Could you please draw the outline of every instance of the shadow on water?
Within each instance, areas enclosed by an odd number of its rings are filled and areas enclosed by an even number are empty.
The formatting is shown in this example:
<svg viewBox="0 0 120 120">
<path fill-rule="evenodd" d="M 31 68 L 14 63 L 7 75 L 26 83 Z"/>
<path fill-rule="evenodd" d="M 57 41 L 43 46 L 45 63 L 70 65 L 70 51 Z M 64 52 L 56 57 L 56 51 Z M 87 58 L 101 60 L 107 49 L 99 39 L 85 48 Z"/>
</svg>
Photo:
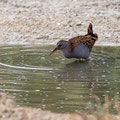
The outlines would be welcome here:
<svg viewBox="0 0 120 120">
<path fill-rule="evenodd" d="M 92 52 L 91 55 L 92 60 L 83 62 L 74 62 L 74 59 L 65 59 L 60 52 L 57 52 L 53 55 L 49 57 L 50 50 L 52 50 L 52 46 L 43 46 L 45 47 L 39 46 L 1 46 L 0 49 L 0 92 L 6 92 L 13 95 L 17 101 L 17 105 L 24 106 L 29 106 L 62 113 L 69 112 L 73 112 L 80 109 L 86 111 L 88 111 L 87 105 L 95 102 L 92 98 L 92 95 L 96 95 L 101 98 L 107 95 L 112 98 L 115 96 L 119 96 L 120 87 L 120 55 L 119 50 L 120 52 L 120 47 L 95 47 Z"/>
</svg>

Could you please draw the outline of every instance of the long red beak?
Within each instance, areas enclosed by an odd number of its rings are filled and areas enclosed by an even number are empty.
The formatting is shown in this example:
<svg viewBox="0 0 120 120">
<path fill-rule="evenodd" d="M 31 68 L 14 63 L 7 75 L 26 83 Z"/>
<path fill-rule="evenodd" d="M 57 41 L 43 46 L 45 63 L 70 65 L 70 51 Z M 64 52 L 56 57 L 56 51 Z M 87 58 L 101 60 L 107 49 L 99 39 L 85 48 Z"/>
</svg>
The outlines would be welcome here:
<svg viewBox="0 0 120 120">
<path fill-rule="evenodd" d="M 49 55 L 50 56 L 51 55 L 58 50 L 57 46 Z"/>
</svg>

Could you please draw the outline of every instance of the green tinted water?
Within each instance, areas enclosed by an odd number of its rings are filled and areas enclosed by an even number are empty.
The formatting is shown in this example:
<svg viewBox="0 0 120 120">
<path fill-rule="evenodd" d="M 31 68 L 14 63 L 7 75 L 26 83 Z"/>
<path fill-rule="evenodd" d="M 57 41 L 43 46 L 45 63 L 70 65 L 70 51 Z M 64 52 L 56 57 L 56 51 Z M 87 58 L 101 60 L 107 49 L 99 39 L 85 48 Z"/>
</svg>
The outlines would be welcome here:
<svg viewBox="0 0 120 120">
<path fill-rule="evenodd" d="M 8 93 L 14 96 L 17 102 L 17 105 L 24 106 L 29 106 L 51 111 L 56 112 L 64 113 L 65 112 L 74 112 L 78 110 L 88 111 L 88 104 L 94 103 L 92 96 L 94 94 L 102 98 L 106 95 L 112 98 L 115 96 L 120 96 L 120 47 L 94 47 L 92 52 L 90 61 L 77 63 L 73 61 L 76 59 L 65 59 L 61 53 L 62 52 L 57 52 L 51 56 L 49 56 L 50 51 L 55 47 L 53 46 L 31 46 L 1 46 L 0 49 L 0 91 Z"/>
</svg>

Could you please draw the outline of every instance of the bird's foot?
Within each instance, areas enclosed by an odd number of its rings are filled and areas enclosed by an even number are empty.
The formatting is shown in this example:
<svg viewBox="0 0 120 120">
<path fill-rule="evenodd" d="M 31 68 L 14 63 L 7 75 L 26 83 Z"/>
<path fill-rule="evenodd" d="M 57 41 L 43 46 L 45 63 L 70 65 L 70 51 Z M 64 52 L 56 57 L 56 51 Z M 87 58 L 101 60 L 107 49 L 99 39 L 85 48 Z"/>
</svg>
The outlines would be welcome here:
<svg viewBox="0 0 120 120">
<path fill-rule="evenodd" d="M 87 60 L 85 59 L 78 59 L 74 62 L 78 62 L 76 63 L 81 62 L 85 62 Z"/>
<path fill-rule="evenodd" d="M 76 63 L 80 62 L 84 62 L 88 61 L 88 59 L 84 59 L 80 58 L 82 59 L 78 59 L 75 61 Z"/>
</svg>

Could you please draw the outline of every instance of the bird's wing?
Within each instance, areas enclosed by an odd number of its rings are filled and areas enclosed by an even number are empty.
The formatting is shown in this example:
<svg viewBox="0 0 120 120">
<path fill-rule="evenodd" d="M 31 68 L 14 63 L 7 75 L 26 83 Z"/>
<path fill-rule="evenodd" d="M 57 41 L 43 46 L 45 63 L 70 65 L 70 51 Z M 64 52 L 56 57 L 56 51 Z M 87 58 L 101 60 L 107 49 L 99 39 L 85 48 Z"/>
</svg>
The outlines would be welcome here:
<svg viewBox="0 0 120 120">
<path fill-rule="evenodd" d="M 80 45 L 82 43 L 86 44 L 87 46 L 88 44 L 88 47 L 92 48 L 95 42 L 98 38 L 97 34 L 89 34 L 82 36 L 78 36 L 73 38 L 68 41 L 69 46 L 68 47 L 69 52 L 72 52 L 76 46 Z"/>
</svg>

